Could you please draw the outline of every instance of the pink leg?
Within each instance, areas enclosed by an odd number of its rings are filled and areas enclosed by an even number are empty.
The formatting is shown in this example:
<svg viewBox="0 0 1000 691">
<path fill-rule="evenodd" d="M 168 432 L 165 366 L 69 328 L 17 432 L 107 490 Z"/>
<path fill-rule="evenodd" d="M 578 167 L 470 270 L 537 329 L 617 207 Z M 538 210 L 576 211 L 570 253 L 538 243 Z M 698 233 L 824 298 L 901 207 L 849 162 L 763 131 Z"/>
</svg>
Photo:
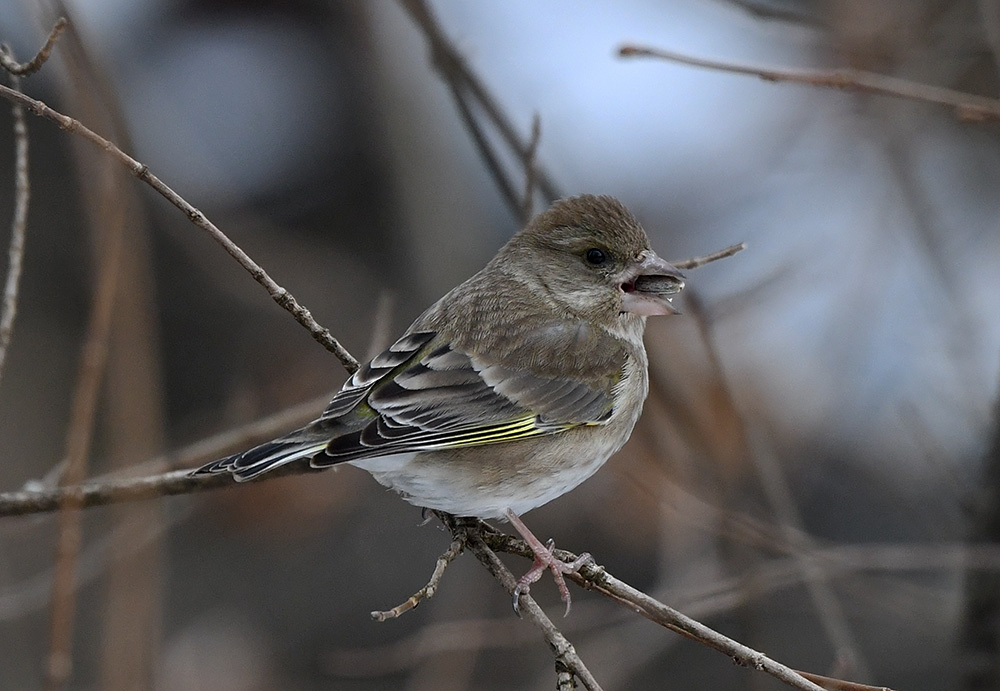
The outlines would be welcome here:
<svg viewBox="0 0 1000 691">
<path fill-rule="evenodd" d="M 532 568 L 519 580 L 514 592 L 514 611 L 518 612 L 519 598 L 522 593 L 528 593 L 531 584 L 537 581 L 545 570 L 551 571 L 560 593 L 561 599 L 566 605 L 565 616 L 569 614 L 571 603 L 571 597 L 564 578 L 564 574 L 576 573 L 582 566 L 593 561 L 592 556 L 588 553 L 584 553 L 571 563 L 566 563 L 553 556 L 554 541 L 550 540 L 546 546 L 531 532 L 520 518 L 512 510 L 507 509 L 505 513 L 507 518 L 521 536 L 531 548 L 535 558 Z"/>
</svg>

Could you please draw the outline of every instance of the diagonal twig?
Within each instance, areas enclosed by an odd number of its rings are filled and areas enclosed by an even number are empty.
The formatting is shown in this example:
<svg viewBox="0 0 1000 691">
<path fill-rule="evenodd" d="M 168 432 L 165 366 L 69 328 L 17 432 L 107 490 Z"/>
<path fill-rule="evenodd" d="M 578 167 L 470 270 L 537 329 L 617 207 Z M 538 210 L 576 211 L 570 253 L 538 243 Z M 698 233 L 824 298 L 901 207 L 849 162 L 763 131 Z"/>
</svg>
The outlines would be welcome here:
<svg viewBox="0 0 1000 691">
<path fill-rule="evenodd" d="M 433 597 L 448 566 L 463 552 L 465 546 L 464 535 L 455 538 L 447 550 L 438 559 L 428 583 L 405 601 L 389 610 L 371 612 L 371 616 L 375 621 L 383 622 L 389 619 L 397 618 L 416 607 L 424 600 Z"/>
<path fill-rule="evenodd" d="M 765 672 L 791 686 L 804 691 L 823 691 L 822 687 L 806 679 L 790 668 L 773 660 L 767 656 L 721 634 L 616 578 L 599 565 L 592 563 L 582 566 L 578 572 L 566 576 L 583 587 L 596 590 L 627 608 L 664 627 L 681 634 L 727 655 L 736 663 L 749 668 Z M 521 540 L 488 528 L 470 536 L 470 550 L 476 536 L 493 550 L 534 558 L 529 546 Z M 563 561 L 570 562 L 578 558 L 574 553 L 557 549 L 553 554 Z M 512 575 L 510 589 L 514 588 Z"/>
<path fill-rule="evenodd" d="M 712 262 L 735 255 L 746 248 L 746 243 L 742 242 L 711 253 L 707 255 L 676 261 L 669 262 L 678 269 L 691 269 L 698 268 Z"/>
<path fill-rule="evenodd" d="M 736 413 L 741 439 L 761 484 L 767 502 L 789 544 L 798 544 L 812 548 L 812 541 L 802 526 L 802 520 L 783 470 L 777 460 L 762 444 L 760 436 L 740 409 L 729 386 L 724 365 L 715 340 L 712 322 L 702 301 L 696 292 L 688 296 L 688 304 L 696 321 L 701 339 L 716 377 L 730 409 Z M 819 615 L 823 630 L 839 654 L 847 657 L 853 667 L 864 677 L 870 676 L 869 668 L 840 601 L 830 583 L 829 578 L 820 566 L 797 551 L 792 553 L 799 566 L 806 589 Z"/>
<path fill-rule="evenodd" d="M 149 168 L 124 152 L 118 146 L 94 132 L 78 121 L 54 110 L 44 103 L 0 84 L 0 97 L 22 104 L 32 114 L 51 120 L 67 131 L 81 136 L 104 150 L 124 166 L 131 174 L 147 184 L 184 213 L 193 224 L 205 231 L 219 244 L 261 285 L 265 288 L 274 301 L 287 311 L 310 332 L 314 339 L 335 355 L 349 373 L 355 372 L 359 366 L 357 361 L 332 335 L 330 331 L 316 322 L 310 311 L 301 305 L 288 290 L 278 284 L 254 261 L 203 214 L 152 173 Z"/>
<path fill-rule="evenodd" d="M 398 0 L 422 32 L 429 43 L 433 64 L 451 91 L 459 112 L 475 143 L 483 160 L 514 215 L 521 219 L 524 208 L 518 190 L 519 186 L 504 172 L 498 155 L 491 147 L 483 129 L 475 118 L 472 106 L 477 106 L 525 171 L 532 170 L 533 184 L 549 202 L 564 196 L 559 190 L 551 175 L 534 161 L 535 155 L 531 141 L 524 141 L 506 113 L 446 35 L 425 0 Z"/>
</svg>

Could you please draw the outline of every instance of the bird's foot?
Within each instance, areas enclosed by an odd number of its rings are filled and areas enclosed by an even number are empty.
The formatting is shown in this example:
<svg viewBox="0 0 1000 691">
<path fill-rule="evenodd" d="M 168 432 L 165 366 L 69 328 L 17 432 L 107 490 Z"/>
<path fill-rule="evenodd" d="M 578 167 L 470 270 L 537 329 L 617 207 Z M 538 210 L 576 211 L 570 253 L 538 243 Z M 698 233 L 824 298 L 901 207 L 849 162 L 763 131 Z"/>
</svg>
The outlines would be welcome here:
<svg viewBox="0 0 1000 691">
<path fill-rule="evenodd" d="M 530 547 L 534 555 L 533 567 L 519 579 L 513 594 L 513 605 L 515 612 L 519 614 L 519 597 L 529 592 L 530 585 L 539 580 L 546 570 L 550 571 L 559 590 L 561 599 L 566 605 L 565 616 L 569 614 L 571 603 L 571 597 L 563 575 L 577 573 L 581 567 L 594 561 L 590 553 L 584 553 L 572 562 L 567 563 L 554 556 L 554 541 L 550 540 L 545 545 L 534 535 L 513 511 L 507 510 L 506 514 L 507 518 Z"/>
</svg>

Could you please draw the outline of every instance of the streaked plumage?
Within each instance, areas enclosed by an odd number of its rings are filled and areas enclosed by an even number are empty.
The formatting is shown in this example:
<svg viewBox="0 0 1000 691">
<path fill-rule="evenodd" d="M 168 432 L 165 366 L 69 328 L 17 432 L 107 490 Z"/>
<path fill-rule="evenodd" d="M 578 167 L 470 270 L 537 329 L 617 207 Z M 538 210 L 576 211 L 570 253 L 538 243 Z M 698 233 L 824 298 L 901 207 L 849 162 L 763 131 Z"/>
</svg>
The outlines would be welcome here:
<svg viewBox="0 0 1000 691">
<path fill-rule="evenodd" d="M 621 203 L 610 197 L 588 195 L 559 201 L 511 239 L 484 269 L 448 293 L 415 320 L 400 339 L 353 375 L 317 420 L 281 438 L 200 468 L 195 474 L 231 473 L 238 480 L 248 480 L 276 467 L 306 458 L 318 469 L 346 462 L 363 468 L 416 505 L 459 515 L 498 519 L 509 509 L 518 515 L 569 491 L 596 471 L 629 438 L 648 390 L 646 353 L 641 339 L 647 315 L 672 313 L 668 297 L 683 287 L 680 273 L 649 250 L 647 234 Z"/>
</svg>

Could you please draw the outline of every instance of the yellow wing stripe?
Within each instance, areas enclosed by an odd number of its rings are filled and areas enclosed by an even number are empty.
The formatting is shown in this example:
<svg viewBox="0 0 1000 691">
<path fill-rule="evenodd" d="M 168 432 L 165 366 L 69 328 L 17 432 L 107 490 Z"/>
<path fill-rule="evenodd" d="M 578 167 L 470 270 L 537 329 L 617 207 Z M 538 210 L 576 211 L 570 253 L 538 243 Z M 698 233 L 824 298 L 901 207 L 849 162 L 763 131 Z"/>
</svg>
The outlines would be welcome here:
<svg viewBox="0 0 1000 691">
<path fill-rule="evenodd" d="M 451 435 L 440 443 L 433 445 L 438 448 L 456 448 L 506 442 L 550 434 L 567 429 L 576 425 L 567 425 L 556 427 L 538 427 L 536 423 L 536 416 L 531 413 L 525 416 L 497 426 L 473 430 L 462 433 Z"/>
</svg>

